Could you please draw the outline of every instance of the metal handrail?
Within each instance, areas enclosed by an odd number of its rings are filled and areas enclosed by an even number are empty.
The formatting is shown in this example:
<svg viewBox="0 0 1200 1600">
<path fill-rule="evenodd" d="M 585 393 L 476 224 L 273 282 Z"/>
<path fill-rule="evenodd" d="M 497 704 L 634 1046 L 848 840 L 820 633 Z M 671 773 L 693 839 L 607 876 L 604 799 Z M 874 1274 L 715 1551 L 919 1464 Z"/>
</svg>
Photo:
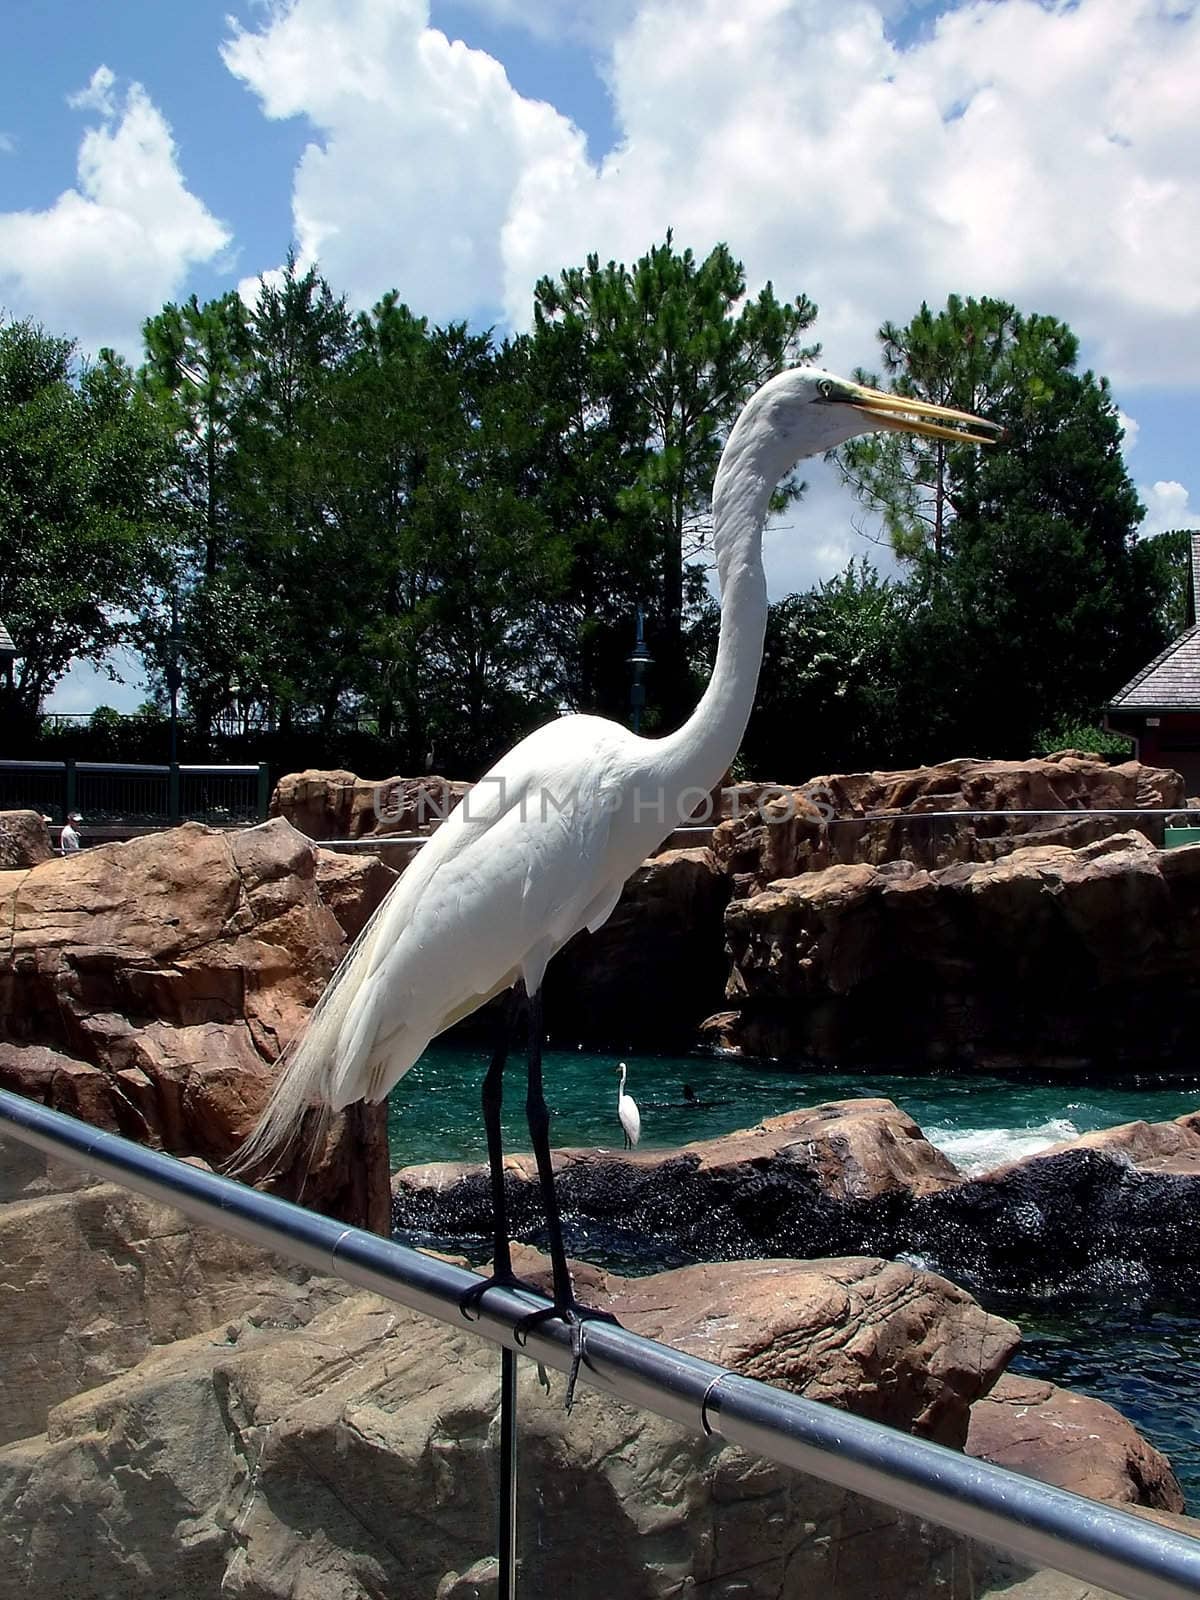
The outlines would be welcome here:
<svg viewBox="0 0 1200 1600">
<path fill-rule="evenodd" d="M 899 1510 L 1135 1600 L 1178 1600 L 1200 1594 L 1200 1540 L 831 1407 L 804 1399 L 614 1326 L 589 1323 L 581 1381 L 602 1392 Z M 19 1139 L 51 1156 L 70 1159 L 137 1192 L 173 1206 L 192 1218 L 461 1329 L 463 1296 L 479 1283 L 475 1274 L 108 1133 L 7 1091 L 0 1090 L 0 1124 Z M 555 1321 L 538 1325 L 518 1347 L 515 1328 L 541 1300 L 499 1287 L 488 1290 L 472 1319 L 473 1330 L 487 1341 L 566 1372 L 571 1366 L 570 1334 Z"/>
<path fill-rule="evenodd" d="M 881 811 L 825 819 L 824 827 L 882 821 L 886 822 L 994 819 L 1045 817 L 1080 819 L 1090 818 L 1147 816 L 1165 818 L 1182 815 L 1200 815 L 1200 806 L 1177 805 L 1156 807 L 1118 808 L 979 809 L 947 811 Z M 432 834 L 404 835 L 368 835 L 351 838 L 313 838 L 310 842 L 324 848 L 373 850 L 378 847 L 392 845 L 422 845 L 429 842 Z M 727 819 L 715 818 L 707 823 L 681 823 L 671 830 L 670 837 L 690 833 L 711 835 L 719 822 Z M 754 812 L 748 809 L 743 816 L 748 819 Z"/>
</svg>

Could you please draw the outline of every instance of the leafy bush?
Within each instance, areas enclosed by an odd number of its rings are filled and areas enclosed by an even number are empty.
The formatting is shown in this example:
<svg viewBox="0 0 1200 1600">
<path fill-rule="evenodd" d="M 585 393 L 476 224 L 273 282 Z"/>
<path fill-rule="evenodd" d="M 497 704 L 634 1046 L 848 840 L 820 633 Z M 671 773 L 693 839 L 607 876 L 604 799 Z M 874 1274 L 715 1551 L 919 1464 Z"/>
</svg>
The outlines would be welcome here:
<svg viewBox="0 0 1200 1600">
<path fill-rule="evenodd" d="M 1034 754 L 1045 755 L 1067 749 L 1076 749 L 1119 761 L 1130 759 L 1132 752 L 1132 740 L 1127 736 L 1107 731 L 1093 724 L 1082 722 L 1062 721 L 1053 727 L 1038 734 L 1034 742 Z"/>
</svg>

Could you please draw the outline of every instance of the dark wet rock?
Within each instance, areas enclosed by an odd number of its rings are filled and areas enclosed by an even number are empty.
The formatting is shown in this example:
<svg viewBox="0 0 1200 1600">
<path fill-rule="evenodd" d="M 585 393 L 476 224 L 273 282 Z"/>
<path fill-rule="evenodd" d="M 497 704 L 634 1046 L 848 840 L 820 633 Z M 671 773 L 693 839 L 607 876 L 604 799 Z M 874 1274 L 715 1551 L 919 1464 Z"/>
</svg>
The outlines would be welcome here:
<svg viewBox="0 0 1200 1600">
<path fill-rule="evenodd" d="M 1127 1158 L 1091 1148 L 1071 1148 L 1030 1158 L 914 1204 L 896 1241 L 960 1281 L 1018 1297 L 1049 1297 L 1064 1294 L 1195 1294 L 1199 1275 L 1195 1242 L 1200 1233 L 1200 1181 L 1193 1175 L 1136 1168 Z"/>
<path fill-rule="evenodd" d="M 968 1180 L 887 1100 L 840 1101 L 769 1120 L 758 1127 L 670 1152 L 556 1151 L 557 1186 L 568 1228 L 584 1248 L 661 1263 L 763 1256 L 820 1257 L 862 1253 L 915 1258 L 981 1292 L 1026 1300 L 1068 1293 L 1195 1293 L 1199 1280 L 1194 1240 L 1200 1235 L 1200 1177 L 1193 1174 L 1189 1152 L 1199 1118 L 1183 1118 L 1141 1135 L 1143 1149 L 1155 1151 L 1183 1136 L 1189 1145 L 1172 1160 L 1150 1153 L 1145 1167 L 1134 1164 L 1127 1150 L 1076 1145 L 1038 1155 Z M 394 1227 L 422 1238 L 483 1244 L 490 1236 L 492 1206 L 485 1167 L 437 1162 L 401 1170 L 392 1178 Z M 524 1237 L 540 1237 L 543 1220 L 532 1157 L 515 1155 L 505 1163 L 513 1230 Z"/>
<path fill-rule="evenodd" d="M 769 1119 L 753 1128 L 667 1152 L 556 1151 L 556 1186 L 564 1212 L 581 1230 L 600 1230 L 617 1248 L 658 1250 L 664 1260 L 726 1259 L 767 1255 L 814 1256 L 859 1253 L 868 1235 L 889 1238 L 918 1194 L 933 1194 L 958 1184 L 961 1175 L 949 1160 L 926 1141 L 911 1118 L 887 1099 L 838 1101 Z M 458 1163 L 432 1163 L 403 1169 L 392 1177 L 394 1227 L 440 1238 L 490 1237 L 491 1203 L 486 1168 Z M 541 1227 L 541 1203 L 532 1156 L 515 1155 L 506 1162 L 507 1195 L 514 1232 L 534 1233 Z"/>
</svg>

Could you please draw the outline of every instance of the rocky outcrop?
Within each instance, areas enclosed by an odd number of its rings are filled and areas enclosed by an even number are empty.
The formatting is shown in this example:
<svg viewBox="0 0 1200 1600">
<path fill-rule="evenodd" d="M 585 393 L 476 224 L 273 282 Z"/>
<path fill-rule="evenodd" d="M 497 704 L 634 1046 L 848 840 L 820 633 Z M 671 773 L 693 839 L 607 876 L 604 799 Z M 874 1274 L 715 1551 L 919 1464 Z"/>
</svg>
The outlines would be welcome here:
<svg viewBox="0 0 1200 1600">
<path fill-rule="evenodd" d="M 1080 846 L 1126 830 L 1130 819 L 1100 813 L 1140 807 L 1167 808 L 1184 804 L 1183 781 L 1178 773 L 1129 761 L 1116 766 L 1078 752 L 1065 752 L 1039 760 L 1015 761 L 956 760 L 906 771 L 821 776 L 798 787 L 747 787 L 735 798 L 736 815 L 717 827 L 712 846 L 740 896 L 764 888 L 773 880 L 838 865 L 908 860 L 930 869 L 961 861 L 992 861 L 1027 843 Z M 994 812 L 994 817 L 953 819 L 938 814 L 976 811 Z M 1031 817 L 1012 814 L 1028 810 L 1066 812 L 1068 816 Z"/>
<path fill-rule="evenodd" d="M 1113 1156 L 1117 1161 L 1145 1172 L 1200 1177 L 1200 1113 L 1187 1113 L 1172 1121 L 1151 1124 L 1140 1120 L 1090 1132 L 1045 1150 L 1029 1160 L 1050 1158 L 1071 1150 L 1094 1150 Z M 1010 1164 L 1000 1172 L 1013 1170 Z"/>
<path fill-rule="evenodd" d="M 0 1365 L 0 1444 L 45 1431 L 49 1409 L 130 1369 L 151 1350 L 241 1315 L 282 1325 L 311 1316 L 323 1302 L 320 1285 L 301 1269 L 286 1267 L 268 1253 L 213 1230 L 192 1228 L 177 1212 L 109 1184 L 96 1184 L 79 1193 L 50 1195 L 0 1206 L 0 1280 L 18 1300 L 6 1318 Z"/>
<path fill-rule="evenodd" d="M 393 865 L 386 864 L 376 856 L 364 854 L 349 855 L 321 849 L 317 854 L 317 886 L 320 897 L 335 917 L 348 944 L 353 942 L 386 896 L 399 874 Z"/>
<path fill-rule="evenodd" d="M 45 821 L 40 813 L 32 810 L 0 811 L 0 871 L 28 868 L 51 859 L 54 853 Z"/>
<path fill-rule="evenodd" d="M 79 1195 L 12 1206 L 0 1225 L 4 1266 L 29 1280 L 27 1320 L 0 1319 L 0 1371 L 33 1375 L 18 1427 L 45 1426 L 0 1448 L 0 1600 L 58 1593 L 82 1600 L 224 1593 L 329 1600 L 385 1594 L 407 1600 L 470 1592 L 458 1576 L 491 1553 L 496 1488 L 498 1357 L 467 1328 L 447 1327 L 320 1278 L 272 1275 L 257 1254 L 190 1231 L 167 1214 L 102 1186 Z M 531 1362 L 519 1363 L 521 1583 L 531 1593 L 599 1600 L 615 1591 L 652 1598 L 733 1584 L 749 1600 L 833 1586 L 839 1595 L 918 1600 L 933 1582 L 952 1600 L 979 1592 L 961 1541 L 581 1387 L 572 1416 L 563 1413 L 561 1380 L 543 1397 Z M 964 1437 L 971 1406 L 993 1381 L 1016 1342 L 1016 1330 L 947 1283 L 903 1265 L 848 1260 L 734 1264 L 630 1281 L 613 1278 L 583 1285 L 606 1298 L 628 1325 L 808 1395 L 949 1443 Z M 518 1269 L 535 1277 L 545 1264 L 522 1256 Z"/>
<path fill-rule="evenodd" d="M 914 1121 L 888 1100 L 860 1099 L 835 1102 L 771 1118 L 751 1129 L 666 1152 L 555 1151 L 556 1186 L 563 1212 L 592 1238 L 658 1253 L 664 1260 L 855 1253 L 868 1236 L 889 1240 L 915 1197 L 937 1193 L 961 1181 L 955 1166 L 924 1139 Z M 492 1222 L 486 1168 L 455 1163 L 431 1163 L 402 1169 L 392 1179 L 394 1226 L 439 1238 L 488 1238 Z M 532 1156 L 515 1155 L 506 1160 L 506 1187 L 513 1230 L 529 1232 L 541 1227 L 542 1211 Z"/>
<path fill-rule="evenodd" d="M 281 777 L 270 802 L 269 816 L 286 818 L 295 828 L 312 839 L 358 839 L 369 835 L 429 834 L 470 788 L 470 784 L 433 775 L 416 778 L 392 777 L 375 783 L 348 771 L 310 769 Z"/>
<path fill-rule="evenodd" d="M 723 950 L 723 916 L 729 896 L 728 882 L 708 848 L 671 849 L 647 861 L 629 878 L 617 906 L 601 930 L 578 934 L 552 962 L 547 972 L 544 1001 L 546 1024 L 553 1041 L 587 1041 L 593 1047 L 681 1050 L 689 1048 L 702 1021 L 721 1000 L 729 966 Z"/>
<path fill-rule="evenodd" d="M 917 1259 L 978 1291 L 1027 1301 L 1060 1295 L 1150 1293 L 1191 1299 L 1200 1285 L 1193 1241 L 1200 1230 L 1200 1177 L 1195 1168 L 1200 1115 L 1158 1125 L 1136 1124 L 1094 1135 L 968 1180 L 922 1134 L 913 1120 L 886 1099 L 839 1101 L 767 1120 L 756 1127 L 670 1151 L 555 1151 L 556 1184 L 567 1227 L 595 1249 L 662 1263 L 747 1257 L 835 1256 L 856 1253 Z M 490 1238 L 491 1208 L 486 1168 L 454 1162 L 402 1168 L 392 1179 L 394 1225 L 420 1239 L 481 1245 Z M 532 1157 L 515 1154 L 506 1160 L 506 1189 L 514 1232 L 540 1238 L 543 1216 Z"/>
<path fill-rule="evenodd" d="M 929 873 L 907 862 L 837 866 L 779 881 L 728 908 L 725 925 L 733 966 L 726 997 L 735 1014 L 714 1019 L 705 1036 L 711 1045 L 769 1057 L 978 1065 L 989 1068 L 1171 1066 L 1191 1057 L 1195 1008 L 1200 996 L 1200 848 L 1158 851 L 1139 833 L 1126 833 L 1076 850 L 1057 845 L 1022 848 L 992 863 L 963 863 Z"/>
<path fill-rule="evenodd" d="M 339 921 L 321 895 L 316 849 L 284 821 L 239 832 L 220 832 L 194 824 L 0 875 L 0 1085 L 168 1150 L 218 1163 L 233 1153 L 266 1100 L 278 1054 L 297 1031 L 336 965 L 356 916 L 345 869 L 337 863 Z M 387 1166 L 383 1112 L 356 1108 L 339 1119 L 313 1161 L 305 1196 L 307 1203 L 375 1229 L 387 1228 Z M 379 867 L 351 862 L 366 901 L 383 887 Z M 280 1185 L 294 1194 L 301 1175 L 299 1160 Z"/>
<path fill-rule="evenodd" d="M 985 1396 L 973 1403 L 966 1445 L 967 1454 L 1087 1497 L 1116 1504 L 1145 1506 L 1176 1513 L 1184 1511 L 1184 1498 L 1169 1462 L 1114 1408 L 1091 1396 L 1073 1393 L 1042 1380 L 1006 1372 Z"/>
<path fill-rule="evenodd" d="M 579 1282 L 584 1298 L 615 1313 L 623 1326 L 654 1340 L 782 1388 L 956 1448 L 964 1446 L 972 1401 L 989 1388 L 1017 1348 L 1020 1333 L 1012 1323 L 984 1312 L 969 1295 L 943 1279 L 901 1263 L 858 1257 L 811 1261 L 774 1260 L 703 1263 L 631 1280 L 585 1268 Z M 515 1267 L 529 1281 L 539 1280 L 519 1251 Z M 541 1286 L 548 1292 L 544 1268 Z"/>
</svg>

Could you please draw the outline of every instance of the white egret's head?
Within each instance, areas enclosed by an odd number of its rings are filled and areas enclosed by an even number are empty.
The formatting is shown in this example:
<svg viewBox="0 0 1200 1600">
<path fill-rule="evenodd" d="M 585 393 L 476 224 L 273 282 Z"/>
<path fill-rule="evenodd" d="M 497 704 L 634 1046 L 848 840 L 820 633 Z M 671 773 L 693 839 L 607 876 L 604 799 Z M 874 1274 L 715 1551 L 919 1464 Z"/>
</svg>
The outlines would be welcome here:
<svg viewBox="0 0 1200 1600">
<path fill-rule="evenodd" d="M 863 433 L 886 429 L 966 443 L 990 444 L 1001 431 L 998 425 L 964 412 L 881 391 L 814 367 L 796 367 L 782 372 L 763 386 L 743 417 L 750 435 L 768 434 L 777 445 L 783 471 L 800 459 L 828 451 Z"/>
</svg>

